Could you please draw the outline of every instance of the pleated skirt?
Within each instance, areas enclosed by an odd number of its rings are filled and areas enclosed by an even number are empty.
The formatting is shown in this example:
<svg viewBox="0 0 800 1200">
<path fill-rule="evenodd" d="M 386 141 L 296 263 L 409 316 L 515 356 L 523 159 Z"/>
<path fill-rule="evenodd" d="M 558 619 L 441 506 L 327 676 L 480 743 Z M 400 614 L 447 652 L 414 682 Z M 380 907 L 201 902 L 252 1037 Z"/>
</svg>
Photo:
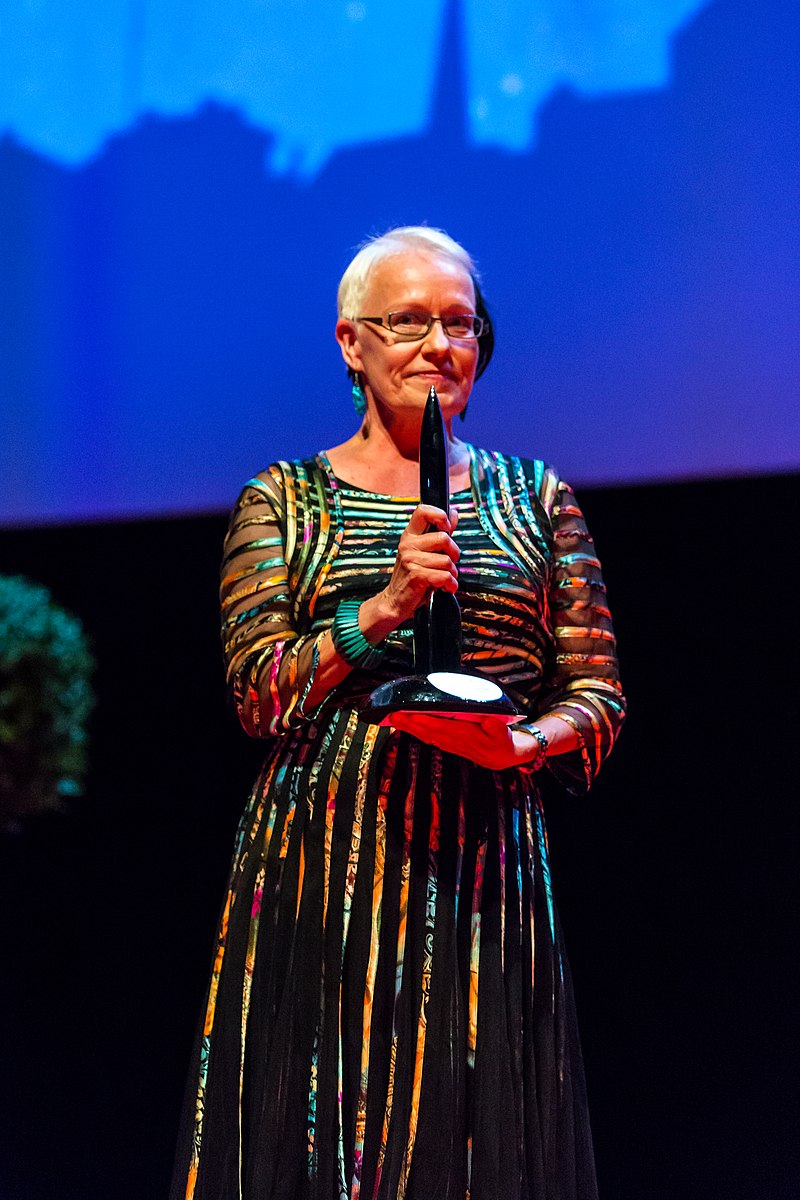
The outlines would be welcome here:
<svg viewBox="0 0 800 1200">
<path fill-rule="evenodd" d="M 323 729 L 312 725 L 275 743 L 242 818 L 216 942 L 210 984 L 193 1056 L 170 1200 L 595 1200 L 597 1195 L 583 1073 L 569 974 L 552 894 L 544 819 L 533 775 L 519 771 L 490 772 L 392 731 L 358 723 L 356 711 L 341 711 Z"/>
</svg>

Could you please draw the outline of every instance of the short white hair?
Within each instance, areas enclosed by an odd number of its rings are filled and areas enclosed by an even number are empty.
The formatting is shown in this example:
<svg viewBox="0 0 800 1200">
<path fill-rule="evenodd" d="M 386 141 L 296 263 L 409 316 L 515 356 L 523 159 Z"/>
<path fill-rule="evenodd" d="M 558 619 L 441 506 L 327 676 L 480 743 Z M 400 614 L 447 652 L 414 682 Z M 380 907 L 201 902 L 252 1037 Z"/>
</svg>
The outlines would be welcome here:
<svg viewBox="0 0 800 1200">
<path fill-rule="evenodd" d="M 371 274 L 378 263 L 409 250 L 418 250 L 448 258 L 464 268 L 476 284 L 480 280 L 474 260 L 463 247 L 442 230 L 426 226 L 407 226 L 394 228 L 365 242 L 351 261 L 344 273 L 340 282 L 337 295 L 338 315 L 352 320 L 357 317 L 367 291 Z"/>
</svg>

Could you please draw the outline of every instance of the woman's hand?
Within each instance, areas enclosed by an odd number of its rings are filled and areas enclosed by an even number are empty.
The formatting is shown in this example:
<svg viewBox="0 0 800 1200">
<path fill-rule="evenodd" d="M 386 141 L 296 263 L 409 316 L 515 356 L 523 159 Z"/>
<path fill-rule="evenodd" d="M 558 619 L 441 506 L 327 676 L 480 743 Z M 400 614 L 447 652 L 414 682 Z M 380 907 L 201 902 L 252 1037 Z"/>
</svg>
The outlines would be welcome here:
<svg viewBox="0 0 800 1200">
<path fill-rule="evenodd" d="M 383 592 L 386 602 L 402 623 L 412 616 L 431 590 L 441 588 L 454 594 L 458 586 L 458 573 L 456 564 L 461 552 L 451 536 L 457 525 L 458 515 L 455 508 L 450 509 L 449 514 L 434 506 L 420 504 L 414 511 L 408 525 L 401 536 L 391 580 Z"/>
<path fill-rule="evenodd" d="M 392 713 L 390 720 L 392 726 L 444 751 L 467 758 L 480 766 L 493 770 L 499 770 L 533 763 L 541 751 L 537 739 L 527 731 L 516 730 L 497 717 L 487 716 L 475 722 L 417 712 Z"/>
<path fill-rule="evenodd" d="M 456 563 L 461 553 L 452 536 L 458 524 L 457 510 L 451 506 L 448 514 L 438 507 L 419 504 L 401 536 L 391 578 L 386 589 L 362 603 L 359 614 L 359 625 L 364 636 L 373 644 L 377 644 L 390 632 L 410 618 L 432 589 L 441 588 L 455 594 L 458 586 L 458 574 Z"/>
</svg>

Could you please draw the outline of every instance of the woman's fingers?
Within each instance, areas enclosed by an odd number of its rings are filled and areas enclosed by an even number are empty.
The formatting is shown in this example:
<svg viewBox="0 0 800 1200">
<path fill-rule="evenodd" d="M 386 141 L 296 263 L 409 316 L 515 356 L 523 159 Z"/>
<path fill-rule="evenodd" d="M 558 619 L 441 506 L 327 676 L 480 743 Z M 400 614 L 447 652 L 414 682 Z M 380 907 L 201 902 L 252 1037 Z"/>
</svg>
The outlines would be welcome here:
<svg viewBox="0 0 800 1200">
<path fill-rule="evenodd" d="M 426 552 L 441 551 L 448 555 L 455 561 L 460 557 L 461 551 L 450 535 L 444 532 L 437 531 L 424 534 L 411 536 L 408 540 Z"/>
<path fill-rule="evenodd" d="M 452 559 L 444 554 L 425 553 L 414 547 L 403 559 L 403 567 L 408 585 L 415 590 L 425 592 L 430 588 L 437 588 L 445 586 L 453 590 L 457 587 L 458 570 Z"/>
<path fill-rule="evenodd" d="M 459 755 L 489 769 L 503 769 L 516 763 L 516 757 L 509 727 L 498 718 L 486 717 L 479 722 L 465 721 L 454 718 L 419 712 L 406 711 L 392 714 L 389 720 L 394 728 L 410 734 L 419 740 L 437 747 L 445 752 Z"/>
<path fill-rule="evenodd" d="M 411 734 L 421 741 L 438 746 L 442 749 L 451 750 L 463 742 L 462 723 L 456 719 L 440 716 L 432 716 L 424 713 L 408 711 L 391 714 L 390 719 L 392 726 L 397 729 Z"/>
<path fill-rule="evenodd" d="M 450 535 L 443 531 L 434 531 L 429 533 L 415 534 L 408 527 L 402 535 L 398 548 L 398 555 L 413 558 L 423 553 L 429 555 L 438 552 L 449 557 L 453 562 L 457 561 L 461 555 L 460 549 Z"/>
<path fill-rule="evenodd" d="M 431 526 L 446 533 L 451 534 L 456 530 L 459 520 L 458 509 L 452 505 L 447 512 L 435 506 L 420 504 L 414 510 L 407 526 L 407 533 L 422 534 L 428 532 Z"/>
<path fill-rule="evenodd" d="M 459 583 L 456 569 L 450 564 L 446 566 L 428 566 L 414 564 L 408 571 L 405 581 L 398 583 L 398 589 L 402 591 L 408 591 L 412 594 L 414 609 L 423 601 L 430 589 L 443 588 L 455 592 Z"/>
<path fill-rule="evenodd" d="M 397 555 L 391 579 L 385 591 L 393 611 L 402 621 L 411 616 L 431 589 L 441 589 L 455 594 L 458 586 L 458 572 L 455 565 L 461 553 L 451 535 L 457 523 L 457 515 L 452 508 L 448 514 L 436 506 L 420 504 L 414 511 L 400 539 Z"/>
<path fill-rule="evenodd" d="M 430 580 L 430 586 L 435 589 L 444 590 L 455 594 L 458 589 L 458 583 L 457 579 L 452 573 L 440 572 L 431 573 Z"/>
<path fill-rule="evenodd" d="M 435 506 L 419 504 L 413 512 L 407 527 L 408 531 L 414 533 L 425 533 L 430 525 L 449 533 L 453 527 L 450 515 L 443 510 Z"/>
<path fill-rule="evenodd" d="M 417 537 L 411 536 L 402 538 L 398 548 L 398 560 L 402 566 L 408 567 L 423 560 L 431 565 L 438 565 L 445 566 L 456 563 L 460 557 L 460 549 L 445 535 L 434 534 Z"/>
</svg>

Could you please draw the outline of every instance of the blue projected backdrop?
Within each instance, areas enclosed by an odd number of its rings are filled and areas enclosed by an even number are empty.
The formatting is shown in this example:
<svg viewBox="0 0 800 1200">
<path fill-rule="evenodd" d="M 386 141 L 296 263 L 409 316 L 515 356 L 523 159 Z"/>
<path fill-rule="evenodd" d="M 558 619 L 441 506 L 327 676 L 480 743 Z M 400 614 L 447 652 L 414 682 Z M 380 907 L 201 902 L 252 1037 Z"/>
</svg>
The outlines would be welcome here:
<svg viewBox="0 0 800 1200">
<path fill-rule="evenodd" d="M 463 434 L 479 443 L 547 458 L 578 484 L 789 468 L 800 466 L 795 314 L 797 307 L 798 12 L 785 0 L 684 0 L 428 1 L 408 21 L 397 6 L 320 0 L 193 0 L 78 0 L 21 5 L 0 0 L 0 430 L 3 455 L 0 521 L 226 508 L 245 478 L 275 458 L 309 453 L 349 436 L 355 421 L 333 332 L 335 286 L 353 248 L 367 234 L 401 222 L 444 226 L 477 256 L 497 329 L 497 359 L 476 389 Z"/>
<path fill-rule="evenodd" d="M 470 140 L 520 151 L 531 148 L 536 111 L 558 86 L 573 85 L 586 95 L 664 85 L 668 78 L 667 40 L 684 18 L 704 6 L 702 0 L 594 0 L 579 14 L 571 0 L 508 0 L 492 5 L 480 0 L 465 3 L 462 45 L 441 36 L 446 0 L 428 0 L 413 7 L 413 17 L 393 4 L 229 0 L 225 5 L 179 0 L 105 0 L 101 3 L 21 5 L 4 14 L 5 66 L 4 124 L 23 143 L 63 164 L 79 165 L 102 150 L 109 136 L 129 129 L 143 115 L 186 116 L 208 100 L 236 108 L 249 123 L 275 136 L 269 164 L 273 170 L 315 173 L 336 150 L 369 141 L 422 134 L 428 119 L 431 87 L 439 66 L 464 72 Z M 446 62 L 451 54 L 463 55 L 463 62 Z"/>
</svg>

